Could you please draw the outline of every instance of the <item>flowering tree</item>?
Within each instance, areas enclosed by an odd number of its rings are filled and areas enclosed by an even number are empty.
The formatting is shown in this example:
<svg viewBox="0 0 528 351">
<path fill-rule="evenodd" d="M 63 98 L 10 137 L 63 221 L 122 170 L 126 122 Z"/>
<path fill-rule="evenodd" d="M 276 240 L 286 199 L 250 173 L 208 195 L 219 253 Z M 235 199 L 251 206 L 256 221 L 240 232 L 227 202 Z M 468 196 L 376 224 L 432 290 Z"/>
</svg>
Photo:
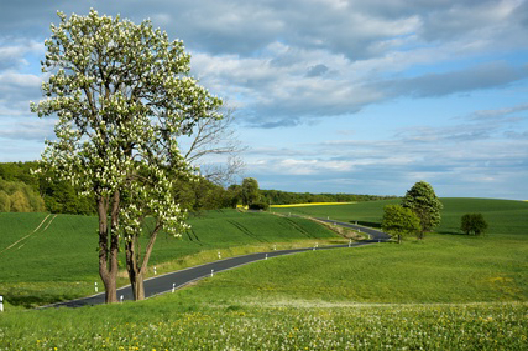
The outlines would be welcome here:
<svg viewBox="0 0 528 351">
<path fill-rule="evenodd" d="M 46 141 L 47 147 L 42 156 L 41 170 L 52 170 L 59 177 L 81 187 L 85 194 L 95 194 L 99 218 L 99 273 L 104 283 L 107 303 L 116 301 L 117 254 L 120 245 L 124 245 L 127 269 L 136 300 L 144 298 L 143 279 L 156 237 L 161 229 L 177 237 L 185 227 L 186 213 L 174 201 L 171 195 L 173 177 L 193 179 L 192 169 L 178 150 L 177 137 L 190 134 L 196 122 L 203 118 L 223 118 L 218 110 L 223 100 L 210 94 L 188 75 L 190 56 L 184 52 L 183 42 L 176 40 L 169 42 L 165 31 L 154 30 L 149 20 L 137 25 L 127 20 L 98 15 L 97 11 L 91 9 L 87 16 L 72 15 L 68 18 L 63 12 L 57 12 L 62 22 L 57 26 L 51 25 L 52 37 L 44 42 L 47 48 L 46 59 L 42 64 L 42 70 L 54 72 L 41 87 L 48 98 L 30 106 L 39 117 L 56 113 L 59 119 L 55 127 L 57 141 Z M 143 254 L 140 249 L 138 239 L 142 232 L 142 223 L 147 216 L 155 217 L 155 226 L 146 234 L 150 237 Z"/>
</svg>

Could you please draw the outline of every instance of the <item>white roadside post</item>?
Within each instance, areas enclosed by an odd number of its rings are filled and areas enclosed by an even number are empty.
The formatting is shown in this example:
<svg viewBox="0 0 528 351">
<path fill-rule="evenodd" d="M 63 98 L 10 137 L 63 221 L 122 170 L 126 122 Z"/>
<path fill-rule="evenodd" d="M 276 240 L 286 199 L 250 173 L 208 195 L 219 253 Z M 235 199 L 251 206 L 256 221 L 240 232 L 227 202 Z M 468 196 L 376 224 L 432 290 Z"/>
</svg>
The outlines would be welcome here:
<svg viewBox="0 0 528 351">
<path fill-rule="evenodd" d="M 124 295 L 120 295 L 120 302 L 122 303 L 124 299 Z"/>
<path fill-rule="evenodd" d="M 274 245 L 274 251 L 278 250 L 277 249 L 277 245 Z"/>
<path fill-rule="evenodd" d="M 176 285 L 174 282 L 172 285 L 172 292 L 176 291 L 175 290 Z"/>
<path fill-rule="evenodd" d="M 268 258 L 268 254 L 265 255 L 265 260 L 269 259 Z"/>
<path fill-rule="evenodd" d="M 0 295 L 0 312 L 3 312 L 4 311 L 3 300 L 3 296 Z"/>
<path fill-rule="evenodd" d="M 212 277 L 214 274 L 214 270 L 211 270 L 210 276 Z"/>
<path fill-rule="evenodd" d="M 352 240 L 350 238 L 349 243 L 349 245 L 347 246 L 351 247 Z"/>
<path fill-rule="evenodd" d="M 157 275 L 157 271 L 156 266 L 153 267 L 154 273 L 154 275 Z"/>
<path fill-rule="evenodd" d="M 98 292 L 98 284 L 99 283 L 95 282 L 94 287 L 95 292 Z"/>
<path fill-rule="evenodd" d="M 218 258 L 221 259 L 221 254 L 219 250 L 218 253 Z"/>
</svg>

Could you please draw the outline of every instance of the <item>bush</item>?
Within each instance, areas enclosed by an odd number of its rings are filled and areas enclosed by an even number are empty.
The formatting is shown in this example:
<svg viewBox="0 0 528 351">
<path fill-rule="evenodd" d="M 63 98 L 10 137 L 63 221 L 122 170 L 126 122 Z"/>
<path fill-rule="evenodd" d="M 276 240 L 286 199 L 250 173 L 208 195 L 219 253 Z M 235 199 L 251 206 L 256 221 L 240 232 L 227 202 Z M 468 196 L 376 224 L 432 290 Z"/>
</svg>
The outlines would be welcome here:
<svg viewBox="0 0 528 351">
<path fill-rule="evenodd" d="M 264 211 L 268 209 L 268 204 L 264 202 L 255 202 L 250 205 L 249 204 L 249 209 L 252 210 L 264 210 Z"/>
<path fill-rule="evenodd" d="M 488 226 L 481 213 L 477 214 L 466 214 L 461 217 L 461 225 L 460 229 L 468 235 L 472 232 L 476 235 L 480 235 L 480 234 L 484 233 Z"/>
</svg>

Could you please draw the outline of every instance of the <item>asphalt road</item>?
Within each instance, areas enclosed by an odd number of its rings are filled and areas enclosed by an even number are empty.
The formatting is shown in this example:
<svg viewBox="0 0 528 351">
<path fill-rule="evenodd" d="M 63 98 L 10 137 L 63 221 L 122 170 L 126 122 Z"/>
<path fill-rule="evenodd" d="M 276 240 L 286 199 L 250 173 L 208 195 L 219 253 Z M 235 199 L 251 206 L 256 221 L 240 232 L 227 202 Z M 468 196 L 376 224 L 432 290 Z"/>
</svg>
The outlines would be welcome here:
<svg viewBox="0 0 528 351">
<path fill-rule="evenodd" d="M 370 241 L 376 241 L 374 242 L 382 241 L 386 241 L 391 239 L 391 237 L 387 234 L 381 231 L 362 226 L 358 225 L 349 224 L 349 223 L 332 220 L 321 218 L 315 218 L 317 219 L 326 222 L 330 223 L 334 223 L 341 226 L 348 227 L 354 229 L 359 230 L 370 235 L 371 239 Z"/>
<path fill-rule="evenodd" d="M 368 245 L 374 242 L 385 241 L 391 237 L 382 232 L 372 229 L 342 222 L 318 218 L 321 220 L 360 230 L 370 235 L 372 239 L 357 242 L 353 242 L 349 245 L 337 245 L 316 247 L 299 249 L 281 250 L 257 253 L 225 259 L 198 266 L 193 267 L 178 271 L 149 278 L 144 281 L 145 296 L 150 297 L 168 292 L 183 286 L 193 281 L 209 276 L 213 273 L 224 271 L 239 266 L 252 262 L 278 256 L 294 254 L 300 252 L 315 250 L 324 250 L 342 247 L 350 247 Z M 104 304 L 104 292 L 95 295 L 75 300 L 67 301 L 41 307 L 58 307 L 62 306 L 73 307 L 78 307 L 88 305 Z M 117 300 L 133 300 L 131 285 L 117 289 Z"/>
</svg>

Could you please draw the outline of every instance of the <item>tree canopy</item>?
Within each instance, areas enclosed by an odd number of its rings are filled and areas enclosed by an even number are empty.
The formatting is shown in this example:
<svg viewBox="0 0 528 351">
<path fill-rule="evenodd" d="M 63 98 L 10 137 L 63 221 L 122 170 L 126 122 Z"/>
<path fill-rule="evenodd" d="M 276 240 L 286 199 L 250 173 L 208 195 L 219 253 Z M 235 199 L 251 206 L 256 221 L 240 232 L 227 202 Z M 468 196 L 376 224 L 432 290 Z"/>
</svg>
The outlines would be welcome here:
<svg viewBox="0 0 528 351">
<path fill-rule="evenodd" d="M 259 192 L 258 183 L 255 178 L 248 177 L 243 179 L 240 189 L 240 194 L 243 205 L 248 206 L 259 199 Z"/>
<path fill-rule="evenodd" d="M 0 179 L 0 212 L 42 212 L 46 210 L 45 204 L 41 196 L 28 185 L 19 181 L 8 181 Z"/>
<path fill-rule="evenodd" d="M 99 271 L 107 292 L 107 302 L 115 301 L 115 283 L 119 238 L 124 238 L 127 267 L 136 298 L 142 299 L 142 279 L 157 233 L 161 229 L 178 237 L 187 226 L 184 222 L 186 214 L 172 197 L 173 183 L 167 172 L 182 178 L 194 179 L 191 168 L 180 153 L 177 140 L 178 136 L 191 134 L 195 123 L 202 118 L 223 118 L 218 110 L 222 103 L 221 99 L 212 95 L 189 76 L 190 56 L 184 52 L 183 42 L 178 40 L 169 41 L 167 33 L 159 29 L 153 29 L 150 21 L 145 20 L 139 25 L 119 17 L 100 16 L 91 8 L 87 16 L 72 15 L 68 18 L 64 13 L 58 12 L 61 22 L 58 26 L 51 24 L 52 37 L 45 41 L 47 52 L 41 68 L 52 73 L 41 89 L 48 98 L 30 106 L 39 117 L 56 114 L 59 120 L 55 126 L 56 141 L 46 141 L 47 147 L 43 155 L 42 169 L 53 171 L 59 179 L 68 181 L 96 198 L 99 217 Z M 139 252 L 137 238 L 141 233 L 142 220 L 149 215 L 157 219 L 144 255 Z"/>
<path fill-rule="evenodd" d="M 475 235 L 479 235 L 485 232 L 488 227 L 488 225 L 484 218 L 482 214 L 478 213 L 479 214 L 466 214 L 461 217 L 461 225 L 460 229 L 468 235 L 473 232 Z"/>
<path fill-rule="evenodd" d="M 440 211 L 443 207 L 443 206 L 439 199 L 435 194 L 433 187 L 428 183 L 424 181 L 417 181 L 410 190 L 408 190 L 402 202 L 402 207 L 409 208 L 419 217 L 421 228 L 421 233 L 420 238 L 423 239 L 424 232 L 431 230 L 440 223 Z"/>
<path fill-rule="evenodd" d="M 382 220 L 382 229 L 392 236 L 398 235 L 402 235 L 404 236 L 418 233 L 421 229 L 419 217 L 409 208 L 398 205 L 385 205 Z"/>
</svg>

